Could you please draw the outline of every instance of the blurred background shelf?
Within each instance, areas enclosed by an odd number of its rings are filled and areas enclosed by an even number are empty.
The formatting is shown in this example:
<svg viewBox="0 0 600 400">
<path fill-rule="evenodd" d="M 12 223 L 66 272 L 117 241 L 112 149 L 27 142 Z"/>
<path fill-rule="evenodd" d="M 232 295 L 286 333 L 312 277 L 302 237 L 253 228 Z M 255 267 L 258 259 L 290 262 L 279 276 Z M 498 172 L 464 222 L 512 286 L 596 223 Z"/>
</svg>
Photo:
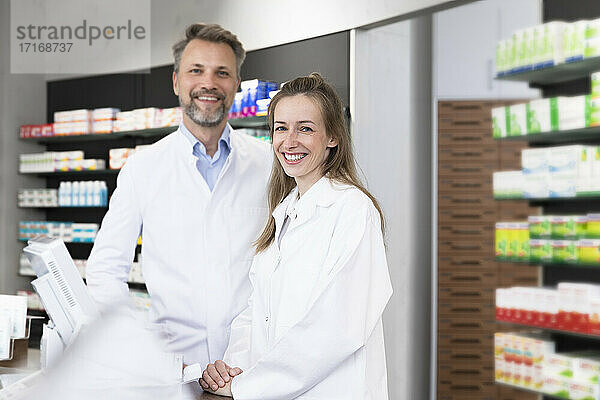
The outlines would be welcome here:
<svg viewBox="0 0 600 400">
<path fill-rule="evenodd" d="M 566 82 L 587 77 L 593 72 L 600 70 L 600 57 L 593 57 L 574 62 L 559 64 L 554 66 L 533 70 L 529 70 L 521 72 L 501 74 L 497 75 L 494 79 L 509 81 L 528 82 L 532 86 L 538 86 Z"/>
<path fill-rule="evenodd" d="M 547 144 L 570 143 L 596 141 L 600 141 L 600 126 L 595 126 L 578 129 L 539 133 L 517 136 L 511 136 L 494 139 L 501 142 L 511 142 L 515 141 L 528 142 L 532 144 Z"/>
</svg>

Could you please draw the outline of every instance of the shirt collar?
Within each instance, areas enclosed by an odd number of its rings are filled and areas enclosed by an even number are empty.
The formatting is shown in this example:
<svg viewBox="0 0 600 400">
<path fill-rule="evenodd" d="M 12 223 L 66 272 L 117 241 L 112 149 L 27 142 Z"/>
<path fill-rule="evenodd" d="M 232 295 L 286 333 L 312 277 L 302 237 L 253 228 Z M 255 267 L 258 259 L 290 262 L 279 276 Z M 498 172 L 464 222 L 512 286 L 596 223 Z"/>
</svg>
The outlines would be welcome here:
<svg viewBox="0 0 600 400">
<path fill-rule="evenodd" d="M 347 185 L 338 185 L 325 176 L 321 178 L 307 190 L 307 192 L 298 199 L 298 189 L 297 185 L 275 209 L 272 214 L 276 221 L 283 221 L 284 217 L 292 212 L 299 216 L 302 215 L 308 217 L 315 210 L 317 206 L 326 207 L 330 206 L 335 200 L 341 190 L 345 189 Z"/>
<path fill-rule="evenodd" d="M 183 122 L 180 122 L 179 128 L 189 142 L 192 149 L 192 153 L 194 152 L 194 148 L 198 143 L 200 151 L 203 155 L 208 157 L 206 153 L 206 149 L 203 143 L 200 142 L 186 127 Z M 229 151 L 231 148 L 230 138 L 231 130 L 231 126 L 227 123 L 223 131 L 218 143 L 218 147 L 217 151 L 214 156 L 218 156 L 221 152 L 222 145 L 226 147 Z"/>
</svg>

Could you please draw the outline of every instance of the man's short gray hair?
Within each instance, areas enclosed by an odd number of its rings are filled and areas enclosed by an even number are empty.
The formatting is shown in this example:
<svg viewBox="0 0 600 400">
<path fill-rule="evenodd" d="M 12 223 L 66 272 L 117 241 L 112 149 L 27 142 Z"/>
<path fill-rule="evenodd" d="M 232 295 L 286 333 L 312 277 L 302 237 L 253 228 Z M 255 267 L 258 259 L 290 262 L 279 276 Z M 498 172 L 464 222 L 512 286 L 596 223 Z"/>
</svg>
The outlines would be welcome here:
<svg viewBox="0 0 600 400">
<path fill-rule="evenodd" d="M 180 63 L 182 54 L 188 43 L 195 39 L 203 40 L 215 43 L 224 43 L 230 46 L 233 51 L 236 58 L 237 76 L 239 79 L 242 64 L 245 58 L 245 51 L 242 44 L 234 34 L 217 24 L 208 24 L 196 23 L 187 27 L 185 33 L 185 38 L 174 44 L 172 48 L 174 60 L 174 70 L 176 74 L 179 72 Z"/>
</svg>

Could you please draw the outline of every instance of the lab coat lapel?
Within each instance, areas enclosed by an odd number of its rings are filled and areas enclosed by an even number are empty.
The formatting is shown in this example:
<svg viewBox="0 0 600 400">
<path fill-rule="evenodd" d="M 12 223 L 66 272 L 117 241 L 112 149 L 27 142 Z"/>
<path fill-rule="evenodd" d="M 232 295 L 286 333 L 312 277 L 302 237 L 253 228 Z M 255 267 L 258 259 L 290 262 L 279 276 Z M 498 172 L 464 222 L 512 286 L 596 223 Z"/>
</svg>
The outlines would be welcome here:
<svg viewBox="0 0 600 400">
<path fill-rule="evenodd" d="M 289 193 L 275 209 L 272 213 L 272 215 L 275 220 L 276 229 L 275 236 L 275 243 L 276 243 L 281 231 L 286 214 L 286 210 L 289 203 L 294 196 L 297 196 L 297 186 Z"/>
<path fill-rule="evenodd" d="M 323 177 L 313 185 L 299 200 L 296 211 L 297 212 L 297 216 L 291 223 L 288 229 L 288 233 L 308 222 L 315 216 L 318 207 L 328 207 L 334 202 L 334 190 L 328 178 L 327 177 Z"/>
</svg>

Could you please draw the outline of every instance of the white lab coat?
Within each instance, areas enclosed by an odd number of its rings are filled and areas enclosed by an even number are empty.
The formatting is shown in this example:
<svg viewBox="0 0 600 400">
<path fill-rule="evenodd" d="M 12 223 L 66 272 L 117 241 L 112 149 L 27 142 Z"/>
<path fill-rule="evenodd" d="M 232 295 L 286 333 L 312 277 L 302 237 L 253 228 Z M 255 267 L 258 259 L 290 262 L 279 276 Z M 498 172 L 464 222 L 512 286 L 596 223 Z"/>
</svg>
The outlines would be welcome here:
<svg viewBox="0 0 600 400">
<path fill-rule="evenodd" d="M 382 318 L 382 314 L 392 292 L 378 213 L 369 198 L 355 187 L 333 183 L 327 178 L 322 178 L 299 199 L 295 209 L 296 218 L 292 219 L 278 248 L 277 240 L 265 251 L 255 256 L 250 272 L 253 291 L 246 308 L 232 323 L 230 341 L 224 360 L 228 365 L 241 367 L 244 372 L 232 380 L 232 392 L 235 400 L 282 400 L 286 399 L 352 400 L 383 400 L 388 398 Z M 297 188 L 272 212 L 276 222 L 276 239 L 279 235 L 288 204 L 297 193 Z"/>
<path fill-rule="evenodd" d="M 272 151 L 269 145 L 247 135 L 231 131 L 231 152 L 212 192 L 196 168 L 191 144 L 179 130 L 131 157 L 119 174 L 115 191 L 87 264 L 87 282 L 92 297 L 103 307 L 128 297 L 126 283 L 138 236 L 142 235 L 141 265 L 147 288 L 151 298 L 150 321 L 161 324 L 168 335 L 168 351 L 184 354 L 184 363 L 199 363 L 203 366 L 222 357 L 227 346 L 229 326 L 234 317 L 246 306 L 251 290 L 248 273 L 253 255 L 252 243 L 260 234 L 268 214 L 266 190 L 272 163 Z"/>
</svg>

